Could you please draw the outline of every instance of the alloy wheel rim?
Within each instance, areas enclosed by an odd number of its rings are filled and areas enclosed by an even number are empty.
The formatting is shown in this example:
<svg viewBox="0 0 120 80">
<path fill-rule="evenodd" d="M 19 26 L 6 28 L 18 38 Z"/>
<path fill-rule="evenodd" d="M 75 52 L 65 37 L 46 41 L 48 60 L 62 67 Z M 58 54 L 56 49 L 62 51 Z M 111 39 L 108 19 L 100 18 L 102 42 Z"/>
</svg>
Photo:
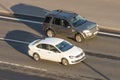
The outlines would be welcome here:
<svg viewBox="0 0 120 80">
<path fill-rule="evenodd" d="M 53 36 L 52 31 L 48 31 L 47 34 L 50 38 L 51 37 Z"/>
<path fill-rule="evenodd" d="M 76 37 L 76 40 L 77 42 L 81 42 L 81 38 L 78 34 Z"/>
</svg>

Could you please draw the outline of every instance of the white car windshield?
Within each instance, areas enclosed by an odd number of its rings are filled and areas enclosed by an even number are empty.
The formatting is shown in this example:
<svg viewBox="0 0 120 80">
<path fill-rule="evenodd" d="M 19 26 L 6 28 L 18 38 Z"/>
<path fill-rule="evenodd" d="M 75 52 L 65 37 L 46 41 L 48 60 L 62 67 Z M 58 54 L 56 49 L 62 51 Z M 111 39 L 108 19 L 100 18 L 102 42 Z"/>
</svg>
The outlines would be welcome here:
<svg viewBox="0 0 120 80">
<path fill-rule="evenodd" d="M 73 45 L 65 41 L 63 41 L 57 45 L 56 46 L 57 48 L 63 52 L 68 50 L 72 48 L 73 46 Z"/>
<path fill-rule="evenodd" d="M 79 15 L 78 15 L 74 17 L 70 20 L 70 21 L 74 27 L 77 27 L 85 23 L 86 21 L 87 20 Z"/>
</svg>

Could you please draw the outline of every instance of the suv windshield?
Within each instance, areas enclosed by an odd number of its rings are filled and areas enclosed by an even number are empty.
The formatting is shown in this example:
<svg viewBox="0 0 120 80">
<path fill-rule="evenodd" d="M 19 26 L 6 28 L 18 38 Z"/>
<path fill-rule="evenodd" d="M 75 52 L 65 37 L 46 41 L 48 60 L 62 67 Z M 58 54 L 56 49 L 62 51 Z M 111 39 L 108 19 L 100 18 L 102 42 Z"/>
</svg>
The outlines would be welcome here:
<svg viewBox="0 0 120 80">
<path fill-rule="evenodd" d="M 86 19 L 80 16 L 80 15 L 76 15 L 78 16 L 73 17 L 70 21 L 74 27 L 77 27 L 81 25 L 86 22 Z"/>
<path fill-rule="evenodd" d="M 62 42 L 55 46 L 57 47 L 57 48 L 63 52 L 68 50 L 72 48 L 73 46 L 73 45 L 65 41 Z"/>
</svg>

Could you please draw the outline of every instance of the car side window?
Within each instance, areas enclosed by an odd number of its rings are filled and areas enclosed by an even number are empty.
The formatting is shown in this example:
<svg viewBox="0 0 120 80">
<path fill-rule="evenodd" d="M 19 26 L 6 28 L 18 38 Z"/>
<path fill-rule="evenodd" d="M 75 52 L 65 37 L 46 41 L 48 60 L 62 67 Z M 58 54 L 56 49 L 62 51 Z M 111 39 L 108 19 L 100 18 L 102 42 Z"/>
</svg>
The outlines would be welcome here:
<svg viewBox="0 0 120 80">
<path fill-rule="evenodd" d="M 42 49 L 49 50 L 49 45 L 45 44 L 40 44 L 38 45 L 37 46 L 37 47 Z"/>
<path fill-rule="evenodd" d="M 37 45 L 38 48 L 47 50 L 52 51 L 56 53 L 60 53 L 59 52 L 54 46 L 46 44 L 41 44 Z"/>
<path fill-rule="evenodd" d="M 46 17 L 44 22 L 47 23 L 49 23 L 51 21 L 52 17 Z"/>
<path fill-rule="evenodd" d="M 51 52 L 52 51 L 56 53 L 59 53 L 58 49 L 57 49 L 53 46 L 50 45 L 49 47 Z"/>
</svg>

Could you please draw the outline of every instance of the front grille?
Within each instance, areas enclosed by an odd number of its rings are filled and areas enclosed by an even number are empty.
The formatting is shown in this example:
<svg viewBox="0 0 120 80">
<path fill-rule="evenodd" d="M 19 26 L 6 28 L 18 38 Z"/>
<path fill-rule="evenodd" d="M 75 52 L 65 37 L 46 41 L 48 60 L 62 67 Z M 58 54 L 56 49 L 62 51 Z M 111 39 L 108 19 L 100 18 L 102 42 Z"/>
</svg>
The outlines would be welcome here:
<svg viewBox="0 0 120 80">
<path fill-rule="evenodd" d="M 83 51 L 82 53 L 76 56 L 76 58 L 78 58 L 83 55 Z"/>
</svg>

